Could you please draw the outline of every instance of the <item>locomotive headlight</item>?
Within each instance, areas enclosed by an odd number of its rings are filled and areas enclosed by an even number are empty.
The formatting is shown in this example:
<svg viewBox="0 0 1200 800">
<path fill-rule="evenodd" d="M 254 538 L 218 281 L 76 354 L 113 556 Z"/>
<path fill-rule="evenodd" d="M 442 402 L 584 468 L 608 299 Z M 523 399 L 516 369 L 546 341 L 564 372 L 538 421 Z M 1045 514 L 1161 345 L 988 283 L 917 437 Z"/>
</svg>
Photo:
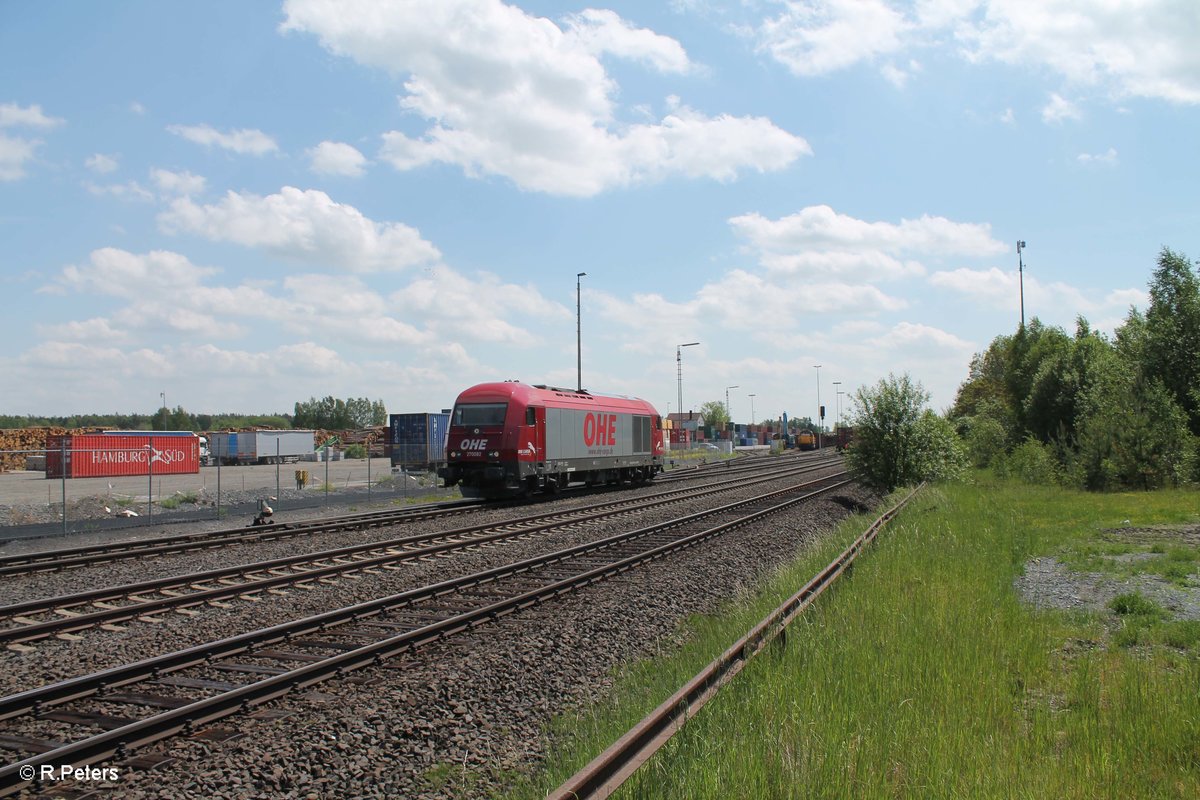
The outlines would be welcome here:
<svg viewBox="0 0 1200 800">
<path fill-rule="evenodd" d="M 492 458 L 499 458 L 500 455 L 499 451 L 493 451 L 488 454 Z"/>
<path fill-rule="evenodd" d="M 455 451 L 454 451 L 450 453 L 450 457 L 455 459 L 459 458 L 460 454 L 459 452 Z"/>
</svg>

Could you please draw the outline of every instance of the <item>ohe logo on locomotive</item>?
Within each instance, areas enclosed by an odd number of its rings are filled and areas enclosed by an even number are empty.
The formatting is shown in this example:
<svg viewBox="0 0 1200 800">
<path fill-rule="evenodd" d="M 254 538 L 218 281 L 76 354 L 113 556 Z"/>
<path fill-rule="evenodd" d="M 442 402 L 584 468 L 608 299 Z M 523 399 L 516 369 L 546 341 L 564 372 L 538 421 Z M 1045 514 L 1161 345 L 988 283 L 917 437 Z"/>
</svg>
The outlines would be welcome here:
<svg viewBox="0 0 1200 800">
<path fill-rule="evenodd" d="M 617 415 L 605 414 L 587 413 L 584 418 L 583 425 L 583 435 L 585 446 L 616 446 Z"/>
</svg>

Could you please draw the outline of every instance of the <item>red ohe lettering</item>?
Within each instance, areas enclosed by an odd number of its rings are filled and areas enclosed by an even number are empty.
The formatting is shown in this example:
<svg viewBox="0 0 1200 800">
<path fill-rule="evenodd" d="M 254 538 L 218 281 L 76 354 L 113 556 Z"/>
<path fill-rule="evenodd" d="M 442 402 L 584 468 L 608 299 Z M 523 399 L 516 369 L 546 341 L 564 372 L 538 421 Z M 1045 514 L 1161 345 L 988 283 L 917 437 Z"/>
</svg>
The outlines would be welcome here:
<svg viewBox="0 0 1200 800">
<path fill-rule="evenodd" d="M 583 422 L 583 437 L 585 446 L 616 446 L 616 438 L 617 416 L 613 415 L 586 413 Z"/>
</svg>

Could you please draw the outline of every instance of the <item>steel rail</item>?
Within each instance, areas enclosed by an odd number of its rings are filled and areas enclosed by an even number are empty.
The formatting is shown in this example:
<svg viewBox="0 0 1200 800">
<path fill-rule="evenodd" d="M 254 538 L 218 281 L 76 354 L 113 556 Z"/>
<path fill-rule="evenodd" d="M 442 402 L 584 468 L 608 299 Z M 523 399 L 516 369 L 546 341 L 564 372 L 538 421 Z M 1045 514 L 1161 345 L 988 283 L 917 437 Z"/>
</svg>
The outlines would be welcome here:
<svg viewBox="0 0 1200 800">
<path fill-rule="evenodd" d="M 482 505 L 481 501 L 469 500 L 423 510 L 408 509 L 298 523 L 226 530 L 105 545 L 94 545 L 70 549 L 45 551 L 0 558 L 0 577 L 62 570 L 67 568 L 90 566 L 116 561 L 218 548 L 230 545 L 289 538 L 341 530 L 376 527 L 460 513 Z M 661 495 L 686 489 L 665 490 Z"/>
<path fill-rule="evenodd" d="M 786 638 L 787 626 L 834 583 L 878 533 L 921 489 L 920 485 L 874 522 L 825 568 L 670 697 L 604 751 L 548 795 L 546 800 L 600 800 L 608 797 L 673 737 L 722 687 L 730 682 L 754 656 L 776 638 Z"/>
<path fill-rule="evenodd" d="M 726 490 L 725 483 L 688 490 L 680 490 L 588 506 L 492 524 L 465 527 L 403 537 L 138 582 L 0 606 L 0 618 L 19 622 L 18 626 L 0 630 L 0 644 L 22 643 L 109 623 L 116 623 L 173 609 L 188 608 L 223 599 L 255 594 L 294 583 L 304 583 L 341 574 L 360 572 L 431 555 L 529 535 L 647 509 Z M 806 466 L 779 472 L 755 481 L 738 480 L 739 487 L 814 471 L 821 468 Z M 80 607 L 123 600 L 133 601 L 129 605 L 88 612 L 74 611 Z M 47 621 L 25 621 L 26 614 L 63 613 L 63 617 Z M 196 585 L 237 577 L 245 582 L 204 589 Z M 191 590 L 188 594 L 151 599 L 143 595 Z M 281 574 L 273 572 L 284 568 L 303 571 Z"/>
<path fill-rule="evenodd" d="M 843 480 L 702 531 L 516 595 L 283 673 L 30 757 L 0 769 L 0 796 L 16 792 L 35 783 L 20 773 L 32 766 L 36 775 L 41 765 L 60 763 L 83 765 L 126 755 L 128 751 L 188 731 L 347 672 L 381 663 L 387 658 L 410 651 L 575 590 L 694 545 L 847 484 Z M 448 594 L 461 587 L 491 583 L 503 575 L 517 575 L 602 548 L 599 543 L 590 543 L 492 570 L 302 620 L 308 631 L 329 628 L 333 614 L 352 621 L 377 616 L 386 609 L 408 604 L 417 593 L 432 597 Z M 14 716 L 14 706 L 22 706 L 25 713 L 44 710 L 50 703 L 57 704 L 169 671 L 163 662 L 181 655 L 173 654 L 0 699 L 0 720 Z M 821 479 L 618 536 L 611 540 L 628 541 L 720 513 L 735 511 L 831 478 Z M 267 633 L 255 639 L 256 646 L 286 639 L 282 630 L 293 623 L 183 651 L 185 660 L 204 662 L 203 650 L 211 657 L 231 654 L 228 644 L 241 639 L 232 652 L 246 651 L 248 637 Z M 130 678 L 135 671 L 142 677 Z"/>
<path fill-rule="evenodd" d="M 844 472 L 734 502 L 716 508 L 679 517 L 664 523 L 621 533 L 602 539 L 445 581 L 243 634 L 63 681 L 0 698 L 0 721 L 92 694 L 100 690 L 134 683 L 150 675 L 161 675 L 211 660 L 245 652 L 257 645 L 277 644 L 290 638 L 410 605 L 415 601 L 448 594 L 463 588 L 480 585 L 579 555 L 597 551 L 708 517 L 726 513 L 826 481 L 842 477 Z"/>
<path fill-rule="evenodd" d="M 431 504 L 427 507 L 400 509 L 341 516 L 309 522 L 235 528 L 146 539 L 50 550 L 0 557 L 0 577 L 51 571 L 149 556 L 216 548 L 238 543 L 276 540 L 344 529 L 368 528 L 408 521 L 416 521 L 461 513 L 477 508 L 484 503 L 478 500 L 463 500 L 446 503 Z"/>
</svg>

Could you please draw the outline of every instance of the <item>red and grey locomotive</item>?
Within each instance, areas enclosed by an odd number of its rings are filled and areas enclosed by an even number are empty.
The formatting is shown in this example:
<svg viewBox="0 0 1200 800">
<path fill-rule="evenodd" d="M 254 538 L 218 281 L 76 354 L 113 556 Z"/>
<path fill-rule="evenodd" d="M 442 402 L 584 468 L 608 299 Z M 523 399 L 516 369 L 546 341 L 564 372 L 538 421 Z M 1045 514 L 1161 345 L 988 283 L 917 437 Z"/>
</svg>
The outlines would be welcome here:
<svg viewBox="0 0 1200 800">
<path fill-rule="evenodd" d="M 451 416 L 447 439 L 447 466 L 439 471 L 448 486 L 460 485 L 464 497 L 500 498 L 540 491 L 557 492 L 571 483 L 595 485 L 624 482 L 643 483 L 662 470 L 664 451 L 662 420 L 652 405 L 637 398 L 599 395 L 585 391 L 508 381 L 476 385 L 459 394 Z"/>
</svg>

